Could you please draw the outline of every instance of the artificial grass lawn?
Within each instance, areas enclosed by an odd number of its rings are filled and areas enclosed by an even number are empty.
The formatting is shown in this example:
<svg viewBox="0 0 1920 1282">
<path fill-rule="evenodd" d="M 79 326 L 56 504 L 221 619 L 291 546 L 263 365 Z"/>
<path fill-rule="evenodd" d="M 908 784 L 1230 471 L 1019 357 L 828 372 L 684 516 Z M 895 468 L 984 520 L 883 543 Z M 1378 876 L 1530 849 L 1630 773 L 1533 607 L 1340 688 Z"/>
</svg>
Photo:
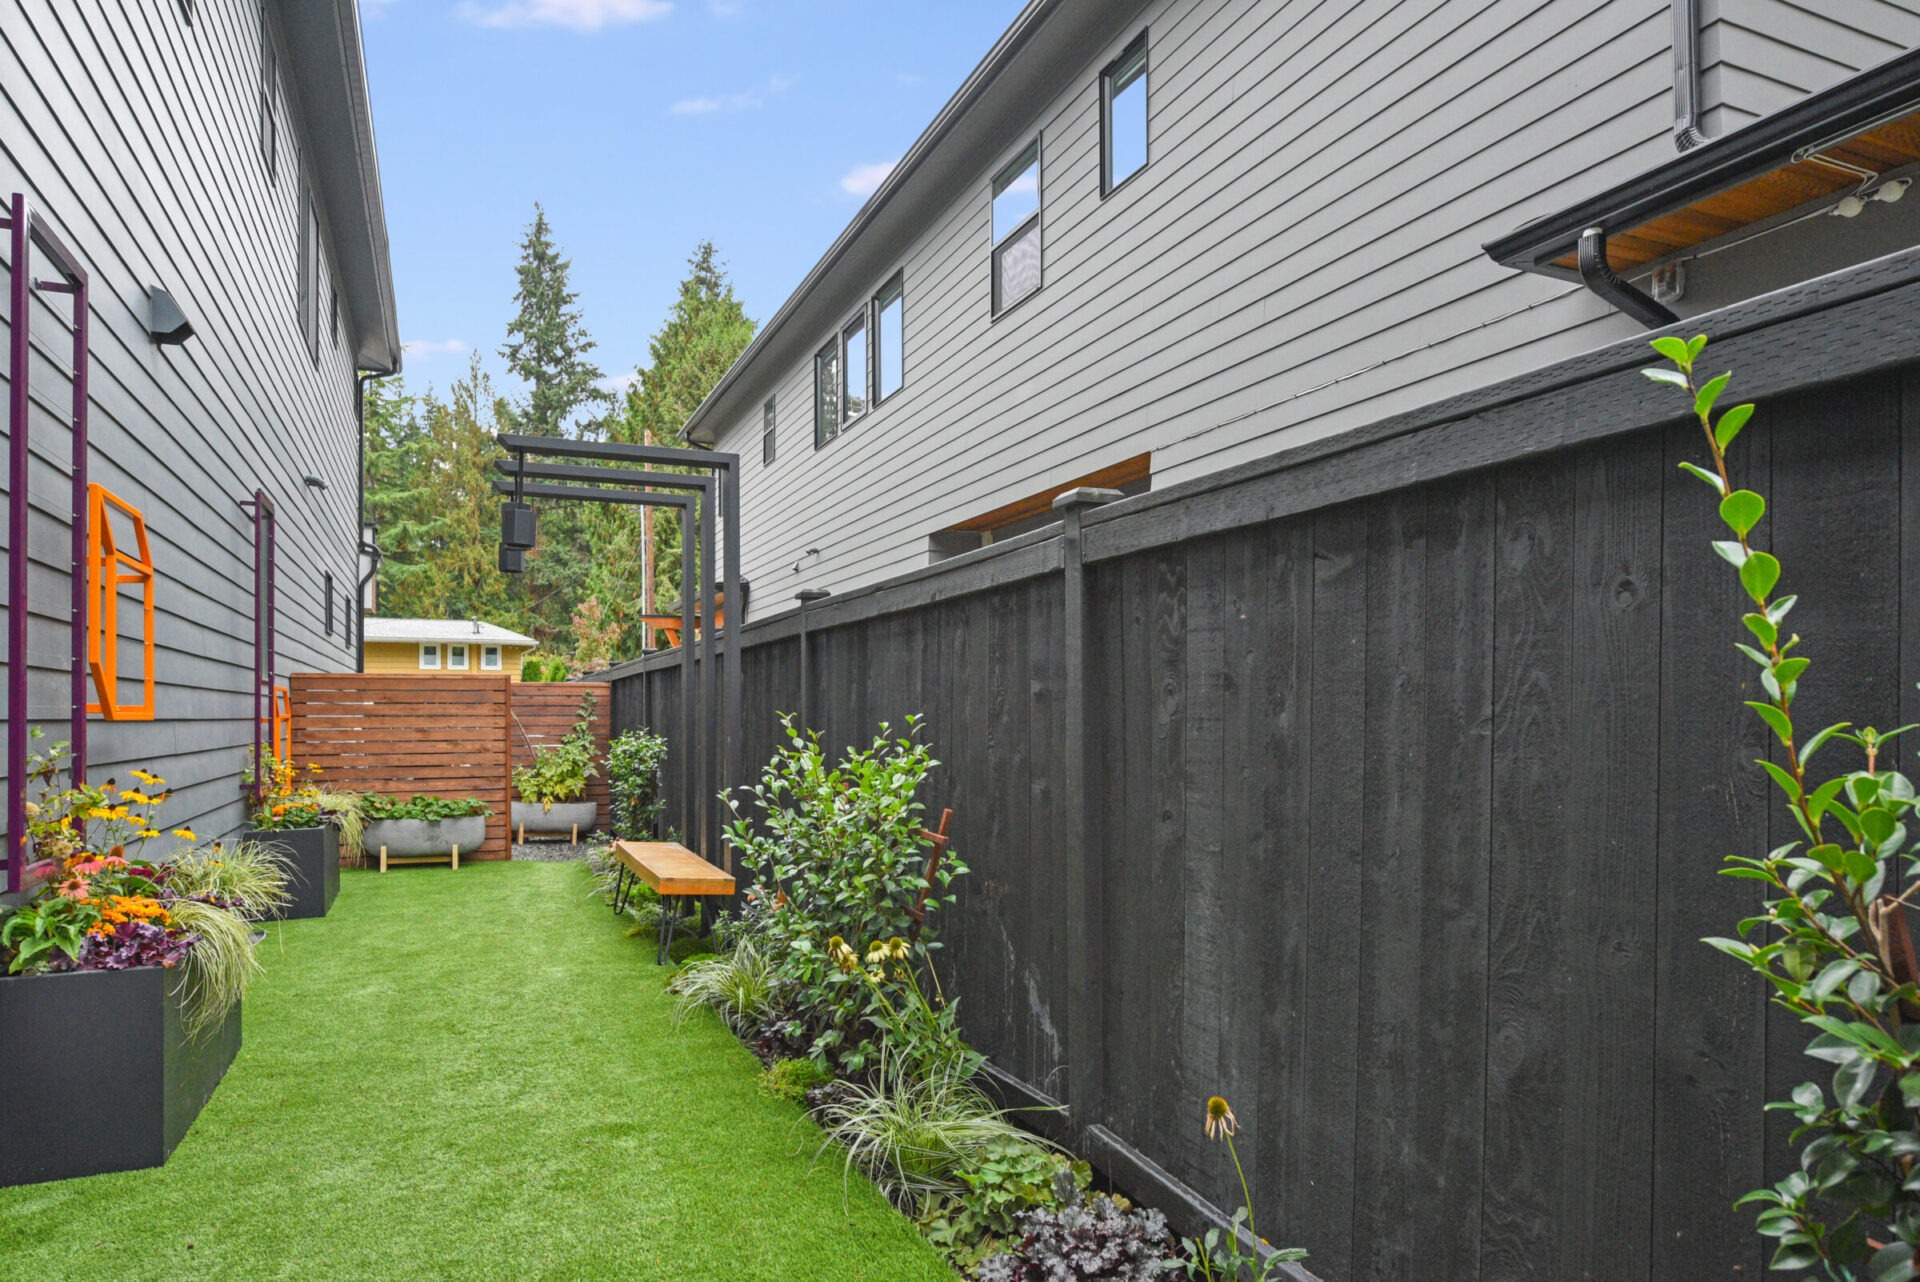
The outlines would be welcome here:
<svg viewBox="0 0 1920 1282">
<path fill-rule="evenodd" d="M 328 919 L 284 923 L 262 945 L 267 970 L 246 1001 L 243 1050 L 193 1129 L 164 1168 L 0 1190 L 0 1276 L 63 1282 L 198 1279 L 651 1279 L 789 1282 L 952 1282 L 953 1274 L 865 1180 L 846 1181 L 834 1152 L 814 1163 L 819 1134 L 795 1107 L 758 1091 L 758 1062 L 704 1011 L 675 1028 L 649 937 L 632 940 L 596 898 L 583 865 L 514 862 L 348 874 Z"/>
</svg>

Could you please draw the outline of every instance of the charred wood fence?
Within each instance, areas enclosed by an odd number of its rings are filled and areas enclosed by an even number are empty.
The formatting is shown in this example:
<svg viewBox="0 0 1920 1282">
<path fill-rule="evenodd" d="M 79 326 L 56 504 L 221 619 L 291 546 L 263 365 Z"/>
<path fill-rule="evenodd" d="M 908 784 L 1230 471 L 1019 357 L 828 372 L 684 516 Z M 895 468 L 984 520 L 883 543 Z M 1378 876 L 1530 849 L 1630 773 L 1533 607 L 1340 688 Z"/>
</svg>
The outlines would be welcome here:
<svg viewBox="0 0 1920 1282">
<path fill-rule="evenodd" d="M 921 713 L 940 765 L 924 801 L 954 810 L 953 847 L 972 867 L 943 926 L 945 971 L 969 1034 L 1006 1074 L 1070 1105 L 1076 1134 L 1115 1170 L 1170 1191 L 1173 1178 L 1221 1208 L 1239 1201 L 1227 1155 L 1202 1134 L 1203 1100 L 1221 1093 L 1237 1111 L 1263 1229 L 1326 1279 L 1645 1279 L 1761 1277 L 1766 1256 L 1736 1196 L 1789 1170 L 1788 1123 L 1761 1108 L 1818 1068 L 1756 981 L 1701 942 L 1754 911 L 1755 884 L 1716 876 L 1723 855 L 1760 852 L 1795 836 L 1755 767 L 1771 738 L 1746 708 L 1756 670 L 1733 650 L 1743 598 L 1713 552 L 1712 496 L 1675 466 L 1702 453 L 1638 338 L 1398 420 L 1134 500 L 810 609 L 804 647 L 793 611 L 741 629 L 748 763 L 763 762 L 779 743 L 777 714 L 801 709 L 836 749 Z M 1886 727 L 1920 719 L 1920 377 L 1914 315 L 1918 255 L 1716 314 L 1711 362 L 1762 408 L 1736 449 L 1737 478 L 1770 498 L 1767 532 L 1814 662 L 1798 707 L 1808 725 L 1842 718 Z M 666 655 L 612 673 L 615 731 L 646 723 L 673 735 L 679 673 Z M 675 745 L 669 772 L 715 745 Z"/>
</svg>

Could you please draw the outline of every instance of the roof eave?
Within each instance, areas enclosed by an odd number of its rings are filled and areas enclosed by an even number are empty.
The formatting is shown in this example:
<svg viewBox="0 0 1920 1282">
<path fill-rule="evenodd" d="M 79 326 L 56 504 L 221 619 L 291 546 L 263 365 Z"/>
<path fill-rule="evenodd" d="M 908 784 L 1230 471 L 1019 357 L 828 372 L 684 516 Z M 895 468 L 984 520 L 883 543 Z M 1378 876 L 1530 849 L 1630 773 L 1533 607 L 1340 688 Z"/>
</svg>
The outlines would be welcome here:
<svg viewBox="0 0 1920 1282">
<path fill-rule="evenodd" d="M 1576 251 L 1580 234 L 1590 226 L 1621 233 L 1792 162 L 1797 154 L 1842 141 L 1871 127 L 1920 110 L 1920 48 L 1915 48 L 1686 153 L 1568 208 L 1543 217 L 1482 246 L 1488 255 L 1503 266 L 1552 275 L 1566 275 L 1552 264 Z"/>
</svg>

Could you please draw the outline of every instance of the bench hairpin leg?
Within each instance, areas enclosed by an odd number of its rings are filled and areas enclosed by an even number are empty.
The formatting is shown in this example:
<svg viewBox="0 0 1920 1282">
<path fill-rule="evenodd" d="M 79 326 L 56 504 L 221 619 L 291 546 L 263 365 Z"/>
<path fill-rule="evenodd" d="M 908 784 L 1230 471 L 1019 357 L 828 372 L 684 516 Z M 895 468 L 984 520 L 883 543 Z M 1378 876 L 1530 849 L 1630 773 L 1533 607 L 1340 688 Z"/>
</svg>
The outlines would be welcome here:
<svg viewBox="0 0 1920 1282">
<path fill-rule="evenodd" d="M 657 965 L 668 965 L 678 912 L 679 900 L 677 896 L 662 896 L 659 935 L 659 951 L 657 959 Z"/>
</svg>

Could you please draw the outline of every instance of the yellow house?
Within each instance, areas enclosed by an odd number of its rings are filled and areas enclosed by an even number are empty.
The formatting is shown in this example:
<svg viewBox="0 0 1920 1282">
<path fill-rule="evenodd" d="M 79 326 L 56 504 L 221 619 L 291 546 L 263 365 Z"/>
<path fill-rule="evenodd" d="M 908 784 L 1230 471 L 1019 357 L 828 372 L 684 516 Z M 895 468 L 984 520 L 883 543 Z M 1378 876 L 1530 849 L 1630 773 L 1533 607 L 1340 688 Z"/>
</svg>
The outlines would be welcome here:
<svg viewBox="0 0 1920 1282">
<path fill-rule="evenodd" d="M 369 617 L 364 619 L 365 669 L 366 673 L 503 674 L 519 679 L 524 656 L 537 645 L 534 638 L 477 620 L 446 620 Z"/>
</svg>

